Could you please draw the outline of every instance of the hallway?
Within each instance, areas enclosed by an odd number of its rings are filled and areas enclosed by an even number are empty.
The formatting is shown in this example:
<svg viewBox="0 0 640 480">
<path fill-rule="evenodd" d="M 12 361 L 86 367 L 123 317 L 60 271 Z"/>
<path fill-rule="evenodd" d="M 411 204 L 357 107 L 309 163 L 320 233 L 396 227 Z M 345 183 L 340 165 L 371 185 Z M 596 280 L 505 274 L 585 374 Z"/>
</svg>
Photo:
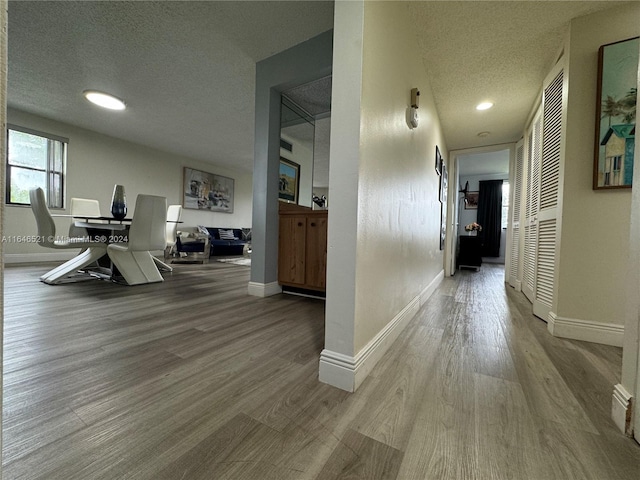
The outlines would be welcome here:
<svg viewBox="0 0 640 480">
<path fill-rule="evenodd" d="M 262 299 L 246 296 L 249 268 L 213 262 L 208 265 L 178 265 L 162 284 L 128 288 L 99 281 L 52 287 L 36 280 L 47 266 L 8 267 L 5 272 L 4 446 L 4 479 L 91 480 L 99 479 L 278 480 L 327 479 L 468 480 L 472 479 L 637 480 L 640 469 L 640 446 L 618 432 L 610 418 L 611 392 L 620 375 L 622 349 L 554 338 L 547 333 L 545 324 L 530 314 L 531 307 L 521 294 L 503 284 L 503 266 L 485 264 L 479 272 L 462 271 L 444 281 L 354 395 L 317 382 L 318 360 L 323 344 L 323 301 L 282 295 Z"/>
</svg>

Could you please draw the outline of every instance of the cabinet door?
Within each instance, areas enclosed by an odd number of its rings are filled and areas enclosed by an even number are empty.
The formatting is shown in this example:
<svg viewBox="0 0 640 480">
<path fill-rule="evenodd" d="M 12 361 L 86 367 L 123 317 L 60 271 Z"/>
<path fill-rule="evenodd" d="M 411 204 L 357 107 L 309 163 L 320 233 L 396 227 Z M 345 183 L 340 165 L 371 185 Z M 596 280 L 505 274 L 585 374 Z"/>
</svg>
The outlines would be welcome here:
<svg viewBox="0 0 640 480">
<path fill-rule="evenodd" d="M 306 283 L 308 286 L 324 290 L 326 286 L 326 261 L 327 239 L 327 216 L 318 217 L 311 217 L 307 219 L 307 240 L 306 263 Z"/>
<path fill-rule="evenodd" d="M 280 283 L 295 284 L 303 285 L 305 282 L 305 255 L 306 233 L 307 229 L 306 224 L 306 218 L 302 216 L 285 215 L 280 217 L 279 224 L 279 244 L 278 267 L 278 279 Z"/>
</svg>

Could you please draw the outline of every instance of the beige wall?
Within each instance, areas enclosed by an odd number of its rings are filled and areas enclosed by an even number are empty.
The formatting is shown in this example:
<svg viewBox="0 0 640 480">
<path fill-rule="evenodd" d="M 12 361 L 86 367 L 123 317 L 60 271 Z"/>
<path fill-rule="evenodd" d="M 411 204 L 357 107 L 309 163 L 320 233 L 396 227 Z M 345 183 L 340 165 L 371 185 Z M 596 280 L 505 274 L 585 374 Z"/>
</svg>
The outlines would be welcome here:
<svg viewBox="0 0 640 480">
<path fill-rule="evenodd" d="M 8 113 L 8 123 L 69 138 L 67 172 L 67 205 L 71 197 L 94 198 L 100 200 L 102 215 L 108 215 L 114 184 L 124 184 L 129 207 L 132 214 L 136 196 L 141 193 L 166 196 L 169 204 L 181 204 L 183 165 L 230 177 L 235 179 L 234 213 L 230 214 L 192 210 L 184 210 L 182 229 L 199 224 L 216 227 L 249 227 L 251 223 L 252 195 L 252 179 L 250 174 L 240 172 L 164 152 L 99 134 L 91 131 L 10 109 Z M 29 207 L 5 206 L 4 237 L 34 235 L 36 231 L 35 219 Z M 8 261 L 26 259 L 21 256 L 11 256 L 28 253 L 41 253 L 48 250 L 35 244 L 6 242 L 3 248 Z M 69 219 L 56 219 L 58 234 L 67 234 Z M 53 213 L 69 213 L 65 210 Z"/>
<path fill-rule="evenodd" d="M 406 323 L 443 277 L 443 252 L 439 248 L 440 213 L 439 178 L 434 169 L 436 144 L 447 158 L 447 151 L 433 99 L 428 76 L 421 61 L 405 2 L 336 2 L 335 8 L 330 169 L 325 348 L 320 357 L 320 380 L 347 390 L 355 390 Z M 411 88 L 420 89 L 420 125 L 414 129 L 409 128 L 407 120 Z"/>
<path fill-rule="evenodd" d="M 359 351 L 438 275 L 443 270 L 443 255 L 439 247 L 440 204 L 438 199 L 439 179 L 433 167 L 436 144 L 442 152 L 447 152 L 431 93 L 429 80 L 419 55 L 405 4 L 391 2 L 365 2 L 360 152 L 358 198 L 358 239 L 356 273 L 355 350 Z M 415 87 L 420 89 L 420 124 L 415 130 L 408 127 L 406 116 L 410 101 L 410 90 Z"/>
<path fill-rule="evenodd" d="M 636 4 L 608 10 L 573 20 L 571 24 L 568 58 L 569 64 L 568 110 L 562 220 L 562 238 L 560 254 L 557 315 L 566 318 L 617 324 L 624 324 L 625 310 L 625 275 L 629 252 L 629 226 L 631 203 L 631 189 L 612 191 L 593 191 L 592 183 L 598 50 L 601 45 L 640 35 L 640 4 Z"/>
<path fill-rule="evenodd" d="M 358 234 L 356 288 L 355 351 L 360 350 L 443 271 L 443 252 L 439 248 L 440 205 L 438 197 L 440 179 L 433 168 L 436 144 L 447 159 L 447 149 L 441 131 L 428 77 L 418 51 L 406 4 L 393 2 L 365 2 L 359 182 Z M 410 130 L 407 123 L 407 110 L 410 105 L 410 90 L 415 87 L 419 88 L 419 127 Z"/>
</svg>

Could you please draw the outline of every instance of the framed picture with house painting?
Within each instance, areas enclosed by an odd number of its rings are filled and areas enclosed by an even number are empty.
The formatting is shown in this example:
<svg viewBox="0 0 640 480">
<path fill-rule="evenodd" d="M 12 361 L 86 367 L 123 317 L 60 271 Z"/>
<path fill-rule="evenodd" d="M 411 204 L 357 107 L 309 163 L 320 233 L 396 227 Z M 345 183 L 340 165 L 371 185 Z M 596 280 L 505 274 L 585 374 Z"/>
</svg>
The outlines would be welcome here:
<svg viewBox="0 0 640 480">
<path fill-rule="evenodd" d="M 637 84 L 639 37 L 625 40 L 601 46 L 599 50 L 596 120 L 593 181 L 593 189 L 610 189 L 631 188 L 633 174 L 637 100 Z"/>
</svg>

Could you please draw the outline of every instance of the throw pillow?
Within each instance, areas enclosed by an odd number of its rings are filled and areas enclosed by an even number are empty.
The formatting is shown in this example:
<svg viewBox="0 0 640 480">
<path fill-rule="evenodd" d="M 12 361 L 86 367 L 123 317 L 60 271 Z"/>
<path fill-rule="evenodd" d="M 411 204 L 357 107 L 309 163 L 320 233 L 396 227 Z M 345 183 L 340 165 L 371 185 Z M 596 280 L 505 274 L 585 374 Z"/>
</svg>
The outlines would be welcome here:
<svg viewBox="0 0 640 480">
<path fill-rule="evenodd" d="M 203 225 L 198 225 L 197 228 L 198 232 L 202 233 L 206 235 L 209 235 L 209 232 L 206 227 L 202 226 Z"/>
<path fill-rule="evenodd" d="M 232 229 L 230 230 L 222 229 L 218 229 L 219 235 L 221 240 L 236 240 L 236 238 Z"/>
</svg>

